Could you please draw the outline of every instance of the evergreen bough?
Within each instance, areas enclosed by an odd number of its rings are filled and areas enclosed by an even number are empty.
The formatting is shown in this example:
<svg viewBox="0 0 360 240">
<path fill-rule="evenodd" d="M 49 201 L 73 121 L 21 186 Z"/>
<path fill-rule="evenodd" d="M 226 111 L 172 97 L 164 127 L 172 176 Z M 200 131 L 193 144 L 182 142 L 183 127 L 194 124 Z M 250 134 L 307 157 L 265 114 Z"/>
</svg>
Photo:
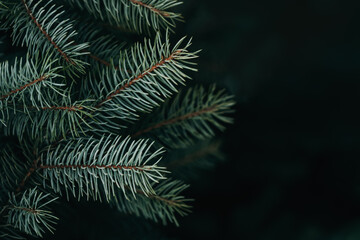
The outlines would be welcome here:
<svg viewBox="0 0 360 240">
<path fill-rule="evenodd" d="M 175 22 L 182 19 L 180 14 L 174 13 L 170 10 L 182 2 L 175 0 L 0 0 L 0 23 L 1 33 L 11 38 L 1 38 L 1 43 L 9 40 L 14 47 L 25 47 L 26 51 L 19 51 L 16 57 L 0 54 L 3 60 L 0 64 L 0 136 L 1 140 L 0 165 L 0 239 L 21 239 L 29 235 L 41 237 L 46 233 L 54 231 L 57 218 L 51 209 L 58 206 L 52 203 L 71 198 L 101 200 L 122 212 L 165 223 L 169 221 L 178 225 L 177 215 L 184 216 L 190 212 L 189 200 L 180 194 L 189 186 L 170 177 L 170 171 L 177 165 L 189 165 L 200 159 L 199 164 L 206 164 L 205 156 L 218 151 L 219 144 L 210 141 L 217 129 L 224 130 L 224 124 L 232 122 L 228 115 L 234 102 L 223 90 L 217 90 L 215 84 L 209 87 L 197 86 L 186 88 L 182 87 L 190 78 L 187 74 L 196 70 L 194 61 L 198 53 L 190 50 L 191 39 L 182 38 L 175 44 L 170 44 L 170 32 L 174 32 Z M 147 36 L 144 41 L 133 43 L 126 39 L 129 34 L 143 34 Z M 192 152 L 182 160 L 175 159 L 179 152 Z"/>
</svg>

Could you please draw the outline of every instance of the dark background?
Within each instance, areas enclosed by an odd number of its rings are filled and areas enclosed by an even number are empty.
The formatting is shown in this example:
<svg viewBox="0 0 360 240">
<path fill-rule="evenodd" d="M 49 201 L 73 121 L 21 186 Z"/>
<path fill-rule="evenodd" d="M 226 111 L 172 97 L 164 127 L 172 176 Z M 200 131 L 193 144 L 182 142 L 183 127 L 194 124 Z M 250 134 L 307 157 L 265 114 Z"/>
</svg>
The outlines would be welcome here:
<svg viewBox="0 0 360 240">
<path fill-rule="evenodd" d="M 181 9 L 187 23 L 177 26 L 177 35 L 187 34 L 194 37 L 194 49 L 203 49 L 199 61 L 199 72 L 193 78 L 197 81 L 215 81 L 236 96 L 237 104 L 234 124 L 223 134 L 225 141 L 224 151 L 227 155 L 228 160 L 202 176 L 201 180 L 193 183 L 191 194 L 196 200 L 193 214 L 181 220 L 182 228 L 166 228 L 170 235 L 182 238 L 220 239 L 360 239 L 360 185 L 359 142 L 360 132 L 358 114 L 359 72 L 360 66 L 359 7 L 339 0 L 277 1 L 259 0 L 243 1 L 186 0 Z"/>
</svg>

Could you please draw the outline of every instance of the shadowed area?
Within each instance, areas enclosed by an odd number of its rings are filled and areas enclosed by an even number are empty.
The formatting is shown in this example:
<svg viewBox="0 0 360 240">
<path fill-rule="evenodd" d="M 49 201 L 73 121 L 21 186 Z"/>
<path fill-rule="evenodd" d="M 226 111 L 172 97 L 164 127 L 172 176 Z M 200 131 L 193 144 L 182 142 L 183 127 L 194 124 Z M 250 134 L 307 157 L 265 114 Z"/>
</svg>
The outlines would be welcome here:
<svg viewBox="0 0 360 240">
<path fill-rule="evenodd" d="M 225 133 L 224 151 L 229 159 L 213 170 L 201 176 L 202 180 L 192 183 L 191 194 L 196 199 L 193 215 L 181 221 L 183 228 L 171 230 L 171 234 L 181 239 L 190 236 L 199 238 L 216 239 L 235 237 L 242 239 L 358 239 L 360 235 L 360 208 L 359 145 L 360 129 L 357 114 L 359 82 L 360 51 L 357 24 L 359 20 L 355 7 L 339 1 L 225 1 L 200 1 L 186 1 L 183 7 L 186 23 L 177 28 L 194 37 L 194 48 L 203 48 L 199 62 L 199 72 L 194 79 L 204 81 L 216 81 L 235 95 L 238 102 L 234 126 L 230 126 Z"/>
</svg>

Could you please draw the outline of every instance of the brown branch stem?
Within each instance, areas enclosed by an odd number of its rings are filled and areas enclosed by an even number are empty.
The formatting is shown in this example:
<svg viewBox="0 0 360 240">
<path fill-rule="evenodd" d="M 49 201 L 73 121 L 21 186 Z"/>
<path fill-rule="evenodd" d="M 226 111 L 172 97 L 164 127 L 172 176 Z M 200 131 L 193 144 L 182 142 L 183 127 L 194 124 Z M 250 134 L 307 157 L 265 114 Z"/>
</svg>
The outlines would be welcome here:
<svg viewBox="0 0 360 240">
<path fill-rule="evenodd" d="M 177 200 L 172 200 L 156 195 L 151 194 L 149 195 L 148 196 L 148 197 L 154 199 L 164 202 L 169 205 L 177 207 L 182 207 L 186 204 L 182 204 L 181 201 Z M 142 190 L 136 189 L 136 193 L 146 196 L 146 195 Z"/>
<path fill-rule="evenodd" d="M 61 55 L 65 60 L 73 65 L 75 65 L 75 63 L 68 57 L 66 53 L 61 50 L 60 48 L 54 41 L 49 34 L 45 31 L 43 27 L 34 16 L 32 12 L 27 4 L 25 0 L 21 0 L 25 7 L 28 15 L 29 15 L 32 20 L 40 30 L 42 33 Z"/>
<path fill-rule="evenodd" d="M 14 208 L 22 210 L 29 212 L 33 214 L 37 214 L 40 212 L 38 210 L 30 208 L 21 207 L 17 207 L 15 206 Z"/>
<path fill-rule="evenodd" d="M 155 129 L 160 128 L 164 126 L 169 125 L 188 119 L 193 118 L 200 115 L 210 112 L 211 112 L 217 109 L 217 106 L 210 106 L 212 107 L 208 107 L 195 112 L 193 112 L 180 116 L 169 119 L 163 121 L 153 125 L 145 129 L 140 130 L 134 134 L 133 133 L 132 137 L 136 137 L 143 134 L 151 131 Z"/>
<path fill-rule="evenodd" d="M 178 54 L 182 51 L 181 50 L 177 50 L 168 57 L 164 59 L 164 57 L 161 61 L 154 65 L 150 68 L 146 70 L 142 73 L 140 74 L 120 88 L 116 90 L 99 103 L 96 107 L 97 108 L 101 107 L 106 101 L 110 100 L 120 93 L 123 90 L 129 87 L 137 81 L 141 79 L 152 72 L 156 69 L 163 65 L 167 62 L 173 59 Z"/>
<path fill-rule="evenodd" d="M 171 14 L 165 11 L 160 10 L 150 5 L 149 5 L 137 0 L 129 0 L 133 3 L 144 7 L 154 12 L 155 13 L 164 17 L 169 17 L 170 15 Z"/>
<path fill-rule="evenodd" d="M 40 165 L 39 168 L 44 169 L 59 169 L 72 168 L 76 169 L 77 168 L 97 168 L 114 169 L 126 169 L 131 170 L 144 171 L 143 166 L 138 167 L 130 166 L 111 165 Z"/>
<path fill-rule="evenodd" d="M 48 76 L 44 75 L 39 78 L 18 88 L 0 97 L 0 100 L 2 100 L 10 96 L 11 95 L 23 90 L 28 87 L 44 80 L 48 78 Z"/>
<path fill-rule="evenodd" d="M 45 110 L 57 110 L 72 111 L 76 111 L 81 110 L 84 108 L 80 106 L 52 106 L 50 107 L 44 107 L 40 109 Z"/>
</svg>

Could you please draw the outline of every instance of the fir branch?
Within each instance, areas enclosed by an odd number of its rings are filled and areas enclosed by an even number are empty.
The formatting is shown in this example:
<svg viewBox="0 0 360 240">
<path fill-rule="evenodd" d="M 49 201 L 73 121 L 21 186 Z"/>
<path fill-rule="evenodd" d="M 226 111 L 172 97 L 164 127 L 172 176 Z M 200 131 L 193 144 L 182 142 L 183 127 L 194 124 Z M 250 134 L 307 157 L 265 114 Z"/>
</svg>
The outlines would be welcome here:
<svg viewBox="0 0 360 240">
<path fill-rule="evenodd" d="M 111 100 L 122 91 L 129 87 L 137 81 L 142 79 L 146 76 L 157 69 L 161 66 L 168 62 L 173 60 L 175 57 L 181 53 L 181 50 L 174 51 L 171 55 L 164 59 L 147 69 L 143 72 L 132 79 L 130 81 L 113 92 L 100 102 L 97 106 L 98 108 L 102 105 L 107 101 Z"/>
<path fill-rule="evenodd" d="M 60 110 L 73 112 L 78 111 L 84 109 L 84 107 L 80 106 L 76 106 L 77 105 L 73 106 L 59 106 L 43 107 L 40 109 L 45 110 Z"/>
<path fill-rule="evenodd" d="M 72 39 L 78 34 L 73 28 L 73 22 L 68 19 L 64 18 L 64 13 L 59 6 L 55 5 L 53 0 L 49 0 L 45 1 L 41 0 L 36 1 L 32 0 L 22 0 L 17 4 L 11 1 L 6 1 L 8 8 L 5 12 L 3 8 L 5 21 L 3 21 L 1 27 L 7 29 L 12 28 L 12 37 L 15 44 L 27 45 L 29 53 L 33 55 L 39 53 L 42 55 L 46 53 L 54 53 L 53 56 L 60 55 L 60 58 L 57 59 L 64 70 L 72 76 L 79 73 L 84 73 L 86 63 L 79 58 L 88 53 L 83 51 L 88 47 L 87 43 L 75 44 Z"/>
<path fill-rule="evenodd" d="M 171 14 L 168 12 L 161 10 L 158 9 L 148 4 L 146 4 L 143 2 L 136 0 L 129 0 L 133 3 L 144 7 L 164 17 L 169 17 Z"/>
<path fill-rule="evenodd" d="M 57 73 L 61 67 L 57 66 L 54 66 L 56 60 L 52 59 L 52 55 L 45 55 L 41 60 L 38 55 L 32 58 L 29 55 L 25 58 L 15 59 L 13 65 L 9 65 L 8 60 L 0 64 L 0 78 L 2 79 L 2 83 L 0 86 L 0 112 L 2 116 L 0 120 L 5 121 L 9 116 L 9 109 L 12 109 L 15 114 L 18 111 L 28 114 L 32 108 L 38 109 L 42 107 L 48 107 L 54 104 L 54 98 L 64 95 L 65 91 L 64 87 L 65 85 L 63 76 Z M 17 106 L 19 105 L 23 106 L 20 108 Z"/>
<path fill-rule="evenodd" d="M 71 6 L 75 6 L 90 13 L 94 17 L 110 24 L 121 28 L 125 27 L 131 30 L 134 30 L 140 33 L 144 32 L 149 33 L 151 29 L 158 31 L 162 29 L 171 28 L 175 27 L 175 23 L 182 20 L 181 14 L 171 12 L 170 9 L 182 3 L 177 0 L 121 0 L 117 1 L 107 0 L 100 1 L 78 0 L 67 0 Z"/>
<path fill-rule="evenodd" d="M 49 204 L 58 198 L 53 198 L 49 199 L 50 194 L 44 194 L 40 192 L 35 188 L 26 190 L 21 196 L 19 201 L 15 194 L 10 194 L 9 198 L 8 213 L 7 211 L 8 219 L 7 223 L 22 231 L 31 235 L 35 234 L 41 238 L 46 229 L 53 233 L 54 228 L 53 226 L 58 218 L 53 215 L 51 211 L 47 210 Z"/>
<path fill-rule="evenodd" d="M 60 49 L 60 48 L 49 35 L 44 29 L 43 27 L 34 16 L 27 3 L 26 4 L 26 0 L 21 0 L 24 5 L 26 9 L 27 13 L 41 32 L 55 48 L 61 55 L 65 60 L 73 65 L 75 64 L 68 56 L 65 52 Z"/>
<path fill-rule="evenodd" d="M 125 127 L 124 122 L 132 122 L 138 118 L 139 113 L 144 112 L 149 112 L 162 101 L 172 95 L 177 89 L 177 84 L 183 84 L 188 77 L 183 70 L 196 70 L 190 66 L 195 64 L 191 61 L 196 57 L 198 52 L 192 53 L 187 50 L 191 44 L 190 40 L 183 48 L 179 48 L 184 39 L 183 37 L 171 50 L 168 35 L 166 35 L 165 42 L 162 41 L 159 33 L 153 43 L 146 40 L 144 44 L 137 44 L 128 50 L 121 53 L 119 63 L 122 69 L 128 69 L 128 71 L 118 71 L 112 68 L 108 68 L 104 69 L 98 73 L 89 76 L 88 82 L 96 97 L 102 99 L 96 106 L 98 114 L 95 116 L 96 122 L 94 128 L 99 129 L 100 132 L 117 132 Z"/>
<path fill-rule="evenodd" d="M 200 86 L 194 88 L 190 88 L 186 93 L 179 94 L 172 100 L 163 105 L 156 113 L 152 114 L 151 119 L 145 119 L 146 125 L 131 135 L 132 137 L 145 136 L 151 137 L 164 144 L 165 146 L 175 148 L 183 148 L 192 144 L 194 139 L 210 139 L 214 134 L 213 126 L 224 131 L 224 123 L 231 123 L 232 119 L 226 115 L 234 110 L 230 109 L 234 104 L 232 96 L 228 96 L 222 91 L 216 91 L 214 84 L 207 90 Z"/>
<path fill-rule="evenodd" d="M 24 85 L 19 87 L 20 88 L 15 89 L 8 93 L 7 93 L 4 95 L 0 97 L 0 100 L 4 100 L 4 99 L 9 97 L 11 95 L 21 91 L 30 86 L 37 83 L 47 79 L 50 76 L 44 75 L 40 77 L 41 78 L 36 79 L 33 81 Z"/>
<path fill-rule="evenodd" d="M 45 169 L 63 169 L 67 168 L 76 169 L 78 168 L 83 169 L 90 169 L 92 168 L 97 169 L 120 169 L 140 171 L 144 171 L 147 169 L 143 167 L 145 166 L 138 166 L 140 167 L 133 166 L 129 166 L 111 165 L 89 165 L 84 164 L 80 165 L 40 165 L 40 167 L 38 168 Z"/>
<path fill-rule="evenodd" d="M 73 137 L 77 137 L 84 132 L 84 127 L 89 128 L 88 120 L 91 120 L 94 109 L 91 105 L 93 104 L 93 100 L 89 99 L 82 101 L 77 101 L 73 102 L 66 98 L 54 99 L 54 101 L 62 105 L 51 105 L 37 109 L 30 106 L 25 106 L 29 110 L 28 114 L 18 113 L 10 115 L 7 125 L 4 129 L 5 134 L 9 136 L 12 135 L 16 135 L 21 141 L 24 136 L 28 136 L 32 139 L 43 139 L 44 142 L 50 143 L 55 141 L 61 137 L 61 138 L 65 139 L 70 136 Z"/>
<path fill-rule="evenodd" d="M 158 123 L 151 126 L 145 129 L 140 130 L 131 136 L 134 137 L 138 137 L 138 136 L 143 134 L 165 126 L 175 124 L 179 122 L 183 121 L 200 116 L 204 114 L 211 113 L 213 113 L 217 111 L 217 106 L 215 105 L 213 106 L 212 106 L 205 108 L 192 112 L 182 115 L 171 118 Z"/>
<path fill-rule="evenodd" d="M 160 220 L 165 226 L 168 221 L 178 226 L 179 224 L 175 215 L 186 216 L 190 211 L 190 206 L 186 204 L 191 200 L 179 195 L 190 185 L 184 185 L 181 181 L 169 179 L 153 186 L 156 194 L 147 195 L 141 190 L 136 190 L 137 196 L 138 197 L 130 196 L 130 199 L 125 199 L 123 194 L 116 194 L 115 199 L 109 202 L 120 211 L 126 213 L 133 214 L 137 216 L 141 216 L 156 222 Z"/>
<path fill-rule="evenodd" d="M 145 194 L 149 194 L 154 193 L 150 183 L 164 179 L 163 174 L 167 171 L 157 165 L 161 158 L 160 155 L 164 151 L 160 149 L 152 153 L 150 151 L 153 144 L 143 140 L 131 141 L 129 137 L 124 139 L 110 135 L 106 137 L 104 135 L 100 140 L 92 138 L 86 138 L 74 139 L 60 144 L 54 149 L 49 149 L 47 153 L 42 155 L 40 168 L 44 177 L 50 181 L 51 188 L 58 192 L 62 192 L 60 185 L 64 186 L 67 196 L 69 191 L 75 196 L 79 198 L 84 195 L 95 199 L 100 198 L 103 192 L 108 201 L 114 193 L 115 189 L 120 188 L 125 194 L 125 185 L 129 185 L 132 194 L 135 194 L 136 188 L 140 188 Z M 48 185 L 45 180 L 44 186 Z M 156 163 L 147 164 L 152 161 Z"/>
</svg>

